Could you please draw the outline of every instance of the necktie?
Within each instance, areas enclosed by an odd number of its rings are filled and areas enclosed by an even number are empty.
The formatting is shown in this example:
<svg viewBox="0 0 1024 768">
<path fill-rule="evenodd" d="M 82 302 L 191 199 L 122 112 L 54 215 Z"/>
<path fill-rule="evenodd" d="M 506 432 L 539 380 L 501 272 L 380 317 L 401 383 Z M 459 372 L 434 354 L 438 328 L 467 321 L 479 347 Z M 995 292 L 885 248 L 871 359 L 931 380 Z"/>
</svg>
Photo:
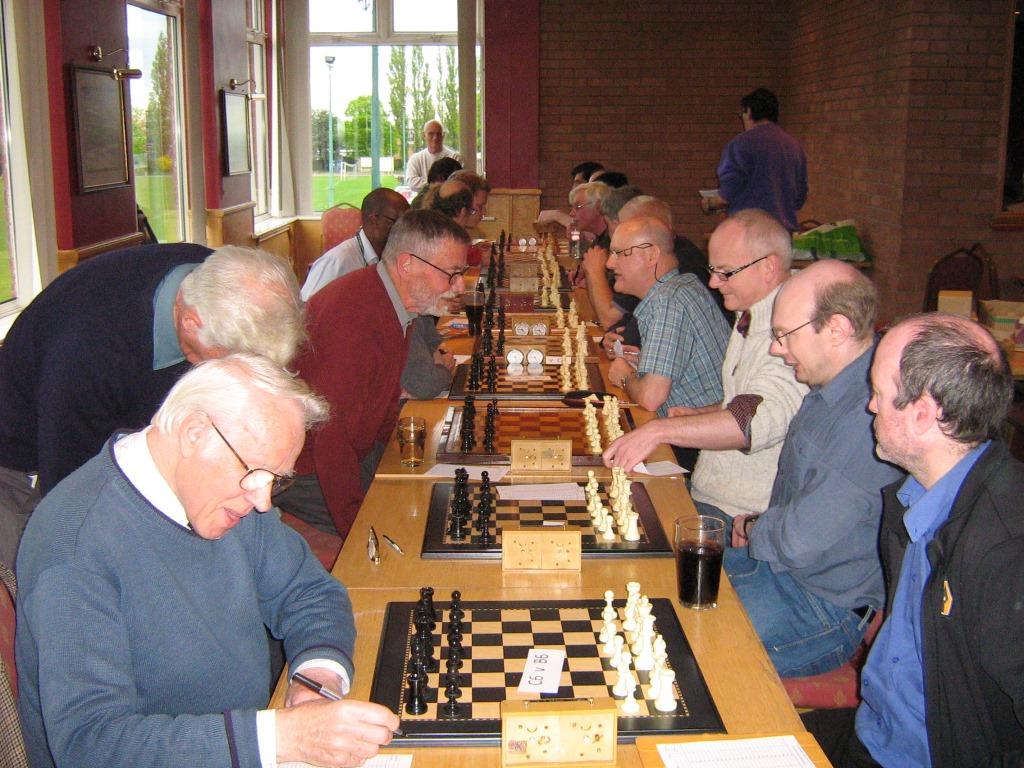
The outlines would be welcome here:
<svg viewBox="0 0 1024 768">
<path fill-rule="evenodd" d="M 748 332 L 751 320 L 751 315 L 749 311 L 743 311 L 736 322 L 736 330 L 744 337 L 746 337 Z"/>
</svg>

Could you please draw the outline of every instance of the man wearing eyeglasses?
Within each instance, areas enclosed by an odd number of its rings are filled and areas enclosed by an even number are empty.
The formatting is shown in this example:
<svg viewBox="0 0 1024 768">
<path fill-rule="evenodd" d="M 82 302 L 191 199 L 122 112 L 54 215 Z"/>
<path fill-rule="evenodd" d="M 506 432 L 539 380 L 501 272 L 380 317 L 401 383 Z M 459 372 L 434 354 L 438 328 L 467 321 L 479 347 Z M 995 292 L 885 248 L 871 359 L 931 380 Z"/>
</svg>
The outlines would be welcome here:
<svg viewBox="0 0 1024 768">
<path fill-rule="evenodd" d="M 877 545 L 882 506 L 882 488 L 903 476 L 900 470 L 876 458 L 871 417 L 866 407 L 870 398 L 869 374 L 874 348 L 874 325 L 878 307 L 877 292 L 870 281 L 847 263 L 830 260 L 815 263 L 785 283 L 774 301 L 770 352 L 791 367 L 795 378 L 811 387 L 791 423 L 781 453 L 770 502 L 762 514 L 735 516 L 731 548 L 725 552 L 725 569 L 780 676 L 787 677 L 819 674 L 843 665 L 855 651 L 874 612 L 884 605 L 883 580 Z"/>
<path fill-rule="evenodd" d="M 307 302 L 311 296 L 330 282 L 357 269 L 375 264 L 380 258 L 392 227 L 399 217 L 409 209 L 409 204 L 402 195 L 389 188 L 379 188 L 371 191 L 364 198 L 361 205 L 362 226 L 355 236 L 328 250 L 312 264 L 301 290 L 302 299 Z"/>
<path fill-rule="evenodd" d="M 412 322 L 418 315 L 443 315 L 449 300 L 463 294 L 469 238 L 464 229 L 436 210 L 412 210 L 403 215 L 392 229 L 380 261 L 375 267 L 356 271 L 334 281 L 313 296 L 307 306 L 309 345 L 296 361 L 297 372 L 331 404 L 331 418 L 322 429 L 310 434 L 296 463 L 297 483 L 275 500 L 281 508 L 323 530 L 333 530 L 345 538 L 396 422 L 401 392 L 400 379 L 409 349 Z"/>
<path fill-rule="evenodd" d="M 808 388 L 796 380 L 783 361 L 769 354 L 772 301 L 789 274 L 792 256 L 790 235 L 777 220 L 761 210 L 747 209 L 723 221 L 712 234 L 709 244 L 710 287 L 722 293 L 726 308 L 738 314 L 722 364 L 723 401 L 701 409 L 671 408 L 667 419 L 656 419 L 616 440 L 604 453 L 605 464 L 632 469 L 662 443 L 701 450 L 691 482 L 691 494 L 700 512 L 722 517 L 730 528 L 734 515 L 761 513 L 768 505 L 782 443 L 788 427 Z"/>
<path fill-rule="evenodd" d="M 323 569 L 303 539 L 269 511 L 273 487 L 287 482 L 308 428 L 326 419 L 327 407 L 305 384 L 263 357 L 235 355 L 201 364 L 180 379 L 144 431 L 113 436 L 100 453 L 60 483 L 39 505 L 27 528 L 19 554 L 17 653 L 21 719 L 30 764 L 37 767 L 90 764 L 109 766 L 232 765 L 253 767 L 295 760 L 320 765 L 358 765 L 389 741 L 399 718 L 380 705 L 344 699 L 353 678 L 354 623 L 346 590 Z M 282 711 L 263 710 L 271 684 L 267 631 L 284 639 L 292 674 L 300 672 L 342 698 L 333 702 L 293 682 Z"/>
<path fill-rule="evenodd" d="M 662 222 L 652 217 L 638 217 L 619 224 L 613 236 L 608 266 L 614 273 L 616 291 L 637 297 L 640 301 L 635 311 L 641 342 L 640 353 L 625 353 L 613 360 L 609 368 L 609 380 L 624 390 L 631 400 L 664 418 L 672 407 L 700 408 L 719 403 L 722 399 L 721 370 L 729 329 L 709 292 L 694 275 L 679 273 L 674 253 L 672 233 Z M 678 456 L 688 470 L 693 468 L 695 451 Z"/>
</svg>

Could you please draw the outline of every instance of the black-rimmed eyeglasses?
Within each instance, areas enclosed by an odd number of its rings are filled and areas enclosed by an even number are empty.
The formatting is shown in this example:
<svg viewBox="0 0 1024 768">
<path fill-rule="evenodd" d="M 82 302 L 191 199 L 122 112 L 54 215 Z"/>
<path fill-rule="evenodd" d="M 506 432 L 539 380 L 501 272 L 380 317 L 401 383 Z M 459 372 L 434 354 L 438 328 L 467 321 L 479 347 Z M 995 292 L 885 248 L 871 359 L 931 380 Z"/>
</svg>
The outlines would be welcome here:
<svg viewBox="0 0 1024 768">
<path fill-rule="evenodd" d="M 239 487 L 248 492 L 255 492 L 270 487 L 272 496 L 292 486 L 295 481 L 295 477 L 278 475 L 270 470 L 262 468 L 250 468 L 211 419 L 211 426 L 246 471 L 239 481 Z"/>
<path fill-rule="evenodd" d="M 653 246 L 653 244 L 648 242 L 640 243 L 623 249 L 618 250 L 612 249 L 609 253 L 617 258 L 628 257 L 634 250 L 638 249 L 645 250 Z"/>
<path fill-rule="evenodd" d="M 735 275 L 753 265 L 769 257 L 771 254 L 764 255 L 739 267 L 727 270 L 723 270 L 709 265 L 707 268 L 710 276 L 717 277 L 724 282 L 728 280 Z"/>
<path fill-rule="evenodd" d="M 782 344 L 784 339 L 799 330 L 813 323 L 816 320 L 813 318 L 784 333 L 778 333 L 774 328 L 770 330 L 771 336 L 776 343 Z"/>
<path fill-rule="evenodd" d="M 441 268 L 427 260 L 420 257 L 416 253 L 409 252 L 409 255 L 433 268 L 438 271 L 444 274 L 448 277 L 449 285 L 453 285 L 456 279 L 465 275 L 468 270 L 468 267 L 463 267 L 462 269 L 451 272 Z"/>
</svg>

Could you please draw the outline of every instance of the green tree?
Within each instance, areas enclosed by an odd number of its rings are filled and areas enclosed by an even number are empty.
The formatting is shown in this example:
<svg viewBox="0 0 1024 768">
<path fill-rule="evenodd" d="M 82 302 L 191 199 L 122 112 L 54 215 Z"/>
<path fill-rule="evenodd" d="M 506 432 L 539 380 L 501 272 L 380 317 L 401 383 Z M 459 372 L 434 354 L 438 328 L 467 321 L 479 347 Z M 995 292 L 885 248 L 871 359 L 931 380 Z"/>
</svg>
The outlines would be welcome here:
<svg viewBox="0 0 1024 768">
<path fill-rule="evenodd" d="M 144 157 L 146 152 L 146 109 L 140 107 L 132 108 L 132 150 L 134 158 Z"/>
<path fill-rule="evenodd" d="M 151 170 L 168 170 L 175 162 L 173 86 L 166 33 L 160 32 L 151 66 L 151 77 L 152 87 L 146 109 L 146 124 L 149 141 L 147 160 Z"/>
<path fill-rule="evenodd" d="M 452 45 L 439 50 L 437 60 L 439 75 L 437 90 L 437 108 L 436 112 L 445 127 L 446 135 L 446 144 L 452 147 L 459 147 L 459 113 L 456 50 Z"/>
<path fill-rule="evenodd" d="M 414 137 L 414 142 L 417 147 L 423 146 L 422 131 L 424 124 L 435 116 L 434 111 L 434 102 L 432 98 L 432 84 L 421 46 L 414 46 L 411 55 L 411 75 L 410 90 L 412 98 L 412 133 Z"/>
<path fill-rule="evenodd" d="M 348 118 L 345 122 L 345 139 L 346 149 L 357 157 L 368 157 L 371 152 L 370 130 L 371 126 L 371 98 L 368 94 L 354 99 L 346 106 L 344 114 Z"/>
<path fill-rule="evenodd" d="M 326 171 L 328 167 L 328 110 L 319 109 L 312 112 L 312 144 L 313 156 L 312 161 L 314 170 Z M 336 114 L 333 119 L 334 145 L 335 158 L 339 157 L 342 149 L 341 134 L 341 122 Z"/>
<path fill-rule="evenodd" d="M 392 141 L 387 151 L 398 157 L 405 158 L 402 149 L 406 132 L 407 109 L 406 105 L 407 91 L 407 74 L 405 46 L 391 46 L 388 69 L 389 97 L 389 109 L 392 127 L 391 136 Z"/>
</svg>

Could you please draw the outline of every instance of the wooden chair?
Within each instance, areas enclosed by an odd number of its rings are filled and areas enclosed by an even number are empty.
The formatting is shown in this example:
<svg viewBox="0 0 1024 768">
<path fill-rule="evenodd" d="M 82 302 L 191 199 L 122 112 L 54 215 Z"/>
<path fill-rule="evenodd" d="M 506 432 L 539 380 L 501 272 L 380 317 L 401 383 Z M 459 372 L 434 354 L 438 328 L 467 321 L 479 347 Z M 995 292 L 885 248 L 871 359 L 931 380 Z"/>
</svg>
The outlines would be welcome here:
<svg viewBox="0 0 1024 768">
<path fill-rule="evenodd" d="M 362 225 L 361 210 L 348 203 L 343 203 L 323 211 L 321 219 L 321 255 L 338 244 L 354 236 Z"/>
<path fill-rule="evenodd" d="M 966 290 L 974 293 L 976 299 L 999 299 L 999 287 L 996 269 L 984 247 L 979 243 L 975 243 L 969 248 L 960 248 L 940 258 L 929 270 L 923 307 L 923 311 L 936 311 L 939 292 L 943 290 Z"/>
<path fill-rule="evenodd" d="M 865 632 L 864 638 L 854 655 L 848 662 L 837 669 L 819 675 L 781 679 L 794 707 L 806 709 L 836 709 L 856 707 L 860 703 L 859 688 L 860 672 L 866 660 L 868 651 L 883 621 L 883 613 L 879 611 L 875 613 Z"/>
<path fill-rule="evenodd" d="M 15 605 L 16 587 L 13 573 L 4 564 L 0 563 L 0 602 L 0 765 L 12 768 L 29 768 L 16 704 L 17 700 L 17 680 L 14 653 L 15 619 Z"/>
</svg>

